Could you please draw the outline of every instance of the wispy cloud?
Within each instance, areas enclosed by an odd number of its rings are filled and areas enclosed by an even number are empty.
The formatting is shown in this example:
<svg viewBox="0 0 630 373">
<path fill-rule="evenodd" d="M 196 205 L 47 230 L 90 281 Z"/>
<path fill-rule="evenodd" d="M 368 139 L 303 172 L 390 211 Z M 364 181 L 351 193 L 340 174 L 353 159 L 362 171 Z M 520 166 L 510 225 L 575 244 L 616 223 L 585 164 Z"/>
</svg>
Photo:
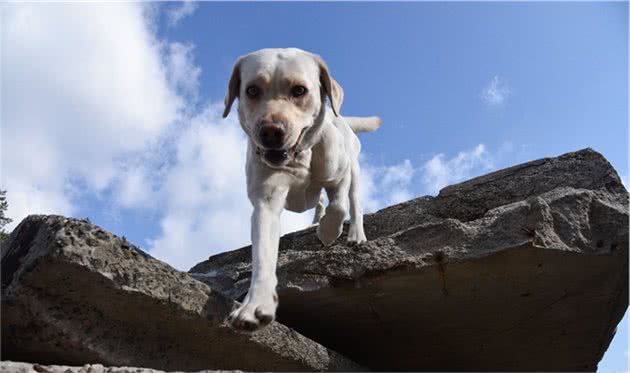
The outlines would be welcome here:
<svg viewBox="0 0 630 373">
<path fill-rule="evenodd" d="M 247 199 L 244 169 L 246 138 L 237 122 L 237 115 L 222 119 L 222 103 L 209 103 L 196 110 L 201 69 L 194 61 L 194 45 L 159 39 L 153 23 L 155 15 L 138 3 L 80 4 L 64 7 L 48 4 L 14 3 L 6 7 L 5 40 L 8 53 L 3 61 L 3 84 L 9 94 L 3 96 L 3 178 L 1 187 L 8 190 L 9 206 L 7 213 L 14 221 L 12 228 L 27 215 L 34 213 L 82 214 L 81 195 L 95 196 L 114 216 L 125 210 L 149 211 L 160 231 L 146 239 L 150 253 L 180 269 L 186 269 L 209 255 L 249 243 L 251 205 Z M 410 198 L 409 186 L 413 170 L 410 161 L 387 167 L 373 167 L 364 162 L 368 188 L 365 195 L 368 210 Z M 285 211 L 282 216 L 282 231 L 287 232 L 308 226 L 314 213 L 296 214 Z M 191 5 L 184 5 L 171 16 L 175 23 L 192 10 Z"/>
<path fill-rule="evenodd" d="M 251 205 L 247 197 L 245 174 L 245 159 L 247 140 L 237 121 L 237 116 L 231 116 L 224 120 L 221 115 L 223 108 L 221 103 L 209 104 L 202 112 L 192 117 L 175 136 L 173 162 L 162 178 L 157 196 L 164 204 L 159 221 L 161 230 L 158 235 L 149 239 L 149 250 L 151 254 L 180 269 L 187 269 L 210 255 L 249 244 Z M 284 211 L 281 222 L 282 232 L 288 232 L 308 226 L 311 222 L 312 214 L 291 214 Z"/>
<path fill-rule="evenodd" d="M 121 211 L 151 211 L 151 224 L 160 228 L 145 241 L 151 254 L 181 269 L 186 269 L 209 255 L 249 243 L 251 205 L 247 198 L 244 172 L 246 139 L 234 115 L 222 120 L 220 103 L 197 104 L 202 70 L 195 62 L 194 45 L 159 38 L 143 5 L 137 3 L 79 4 L 63 7 L 54 4 L 12 3 L 4 7 L 4 45 L 9 52 L 3 57 L 2 86 L 9 94 L 3 95 L 2 152 L 2 189 L 8 189 L 9 209 L 7 213 L 16 224 L 29 213 L 82 214 L 80 195 L 98 196 L 100 203 L 119 215 Z M 450 158 L 439 153 L 418 169 L 409 160 L 391 164 L 378 164 L 365 155 L 362 159 L 361 191 L 364 211 L 370 212 L 414 197 L 419 188 L 413 181 L 419 179 L 427 191 L 434 194 L 442 187 L 490 169 L 494 164 L 484 144 Z M 282 216 L 282 231 L 287 232 L 308 226 L 314 213 L 296 214 L 285 211 Z M 173 22 L 192 12 L 186 2 Z"/>
<path fill-rule="evenodd" d="M 3 7 L 3 41 L 6 52 L 3 58 L 2 81 L 6 94 L 2 96 L 3 117 L 2 130 L 3 175 L 2 187 L 7 189 L 10 200 L 8 212 L 16 224 L 29 213 L 50 213 L 71 214 L 78 210 L 72 201 L 80 193 L 99 194 L 123 179 L 126 183 L 121 201 L 124 205 L 133 205 L 133 195 L 141 195 L 144 172 L 131 172 L 128 162 L 130 155 L 147 152 L 181 116 L 186 100 L 172 83 L 166 71 L 164 43 L 156 38 L 147 23 L 143 6 L 136 3 L 58 5 L 39 3 L 12 3 Z"/>
<path fill-rule="evenodd" d="M 194 60 L 194 45 L 190 43 L 185 43 L 173 42 L 168 44 L 166 48 L 165 59 L 166 75 L 172 87 L 173 87 L 191 103 L 196 102 L 198 98 L 199 84 L 199 78 L 201 74 L 201 68 L 195 65 Z"/>
<path fill-rule="evenodd" d="M 503 104 L 510 94 L 510 90 L 507 84 L 496 74 L 488 83 L 483 89 L 481 93 L 481 97 L 485 103 L 491 106 L 499 106 Z"/>
<path fill-rule="evenodd" d="M 479 144 L 469 151 L 461 151 L 455 156 L 449 159 L 442 153 L 436 155 L 426 162 L 422 168 L 422 176 L 421 181 L 424 186 L 426 193 L 433 195 L 437 194 L 439 190 L 448 185 L 459 182 L 494 169 L 495 165 L 493 158 L 487 150 L 484 144 Z"/>
<path fill-rule="evenodd" d="M 197 2 L 187 0 L 177 3 L 176 2 L 177 6 L 166 10 L 167 23 L 169 27 L 176 27 L 182 19 L 194 13 L 198 6 Z"/>
<path fill-rule="evenodd" d="M 360 191 L 363 210 L 367 213 L 376 211 L 387 206 L 405 201 L 413 198 L 415 194 L 412 190 L 415 170 L 410 160 L 407 159 L 397 164 L 388 166 L 380 165 L 374 165 L 369 162 L 369 158 L 365 155 L 361 153 L 361 174 Z"/>
<path fill-rule="evenodd" d="M 161 188 L 154 197 L 165 202 L 159 222 L 161 229 L 158 235 L 149 239 L 149 250 L 151 254 L 181 269 L 186 269 L 210 255 L 249 244 L 251 206 L 246 194 L 245 167 L 245 150 L 247 141 L 234 115 L 222 120 L 222 104 L 216 103 L 207 106 L 204 111 L 196 115 L 176 134 L 174 142 L 174 162 L 164 175 Z M 361 196 L 364 212 L 372 212 L 389 205 L 413 198 L 412 183 L 415 170 L 409 160 L 387 166 L 372 165 L 364 155 L 361 161 Z M 281 231 L 285 233 L 308 227 L 311 223 L 313 210 L 300 214 L 283 211 L 281 218 Z"/>
</svg>

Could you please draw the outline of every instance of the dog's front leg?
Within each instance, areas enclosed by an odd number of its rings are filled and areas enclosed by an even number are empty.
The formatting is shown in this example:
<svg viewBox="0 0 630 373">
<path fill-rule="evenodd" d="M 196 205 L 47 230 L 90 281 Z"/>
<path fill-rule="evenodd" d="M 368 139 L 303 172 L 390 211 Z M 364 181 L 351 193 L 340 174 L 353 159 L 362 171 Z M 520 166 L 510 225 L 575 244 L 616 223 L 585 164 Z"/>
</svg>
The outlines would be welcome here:
<svg viewBox="0 0 630 373">
<path fill-rule="evenodd" d="M 241 306 L 230 314 L 229 320 L 234 328 L 245 331 L 254 331 L 265 326 L 274 320 L 278 302 L 276 291 L 277 280 L 276 271 L 280 230 L 280 215 L 285 203 L 288 190 L 277 187 L 251 199 L 254 209 L 252 214 L 251 223 L 252 253 L 252 273 L 249 291 Z"/>
</svg>

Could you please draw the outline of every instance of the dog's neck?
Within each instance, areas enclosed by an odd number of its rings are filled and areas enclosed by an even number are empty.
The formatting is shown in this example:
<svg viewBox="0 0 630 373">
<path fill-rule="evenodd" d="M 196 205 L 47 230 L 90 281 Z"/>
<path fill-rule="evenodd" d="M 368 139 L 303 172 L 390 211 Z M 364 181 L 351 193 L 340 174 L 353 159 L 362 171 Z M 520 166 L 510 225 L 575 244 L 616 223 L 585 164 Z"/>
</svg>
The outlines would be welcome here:
<svg viewBox="0 0 630 373">
<path fill-rule="evenodd" d="M 301 139 L 296 144 L 294 147 L 295 151 L 294 155 L 298 155 L 302 151 L 311 149 L 315 145 L 320 141 L 323 126 L 328 110 L 323 101 L 322 108 L 317 115 L 314 120 L 313 125 L 308 128 L 300 135 Z"/>
</svg>

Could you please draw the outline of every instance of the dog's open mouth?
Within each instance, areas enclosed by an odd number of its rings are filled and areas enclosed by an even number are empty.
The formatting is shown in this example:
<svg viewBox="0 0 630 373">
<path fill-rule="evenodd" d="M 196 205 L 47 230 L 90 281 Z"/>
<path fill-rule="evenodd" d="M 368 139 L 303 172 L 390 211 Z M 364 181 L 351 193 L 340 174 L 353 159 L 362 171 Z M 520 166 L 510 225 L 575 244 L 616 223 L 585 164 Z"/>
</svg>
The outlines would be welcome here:
<svg viewBox="0 0 630 373">
<path fill-rule="evenodd" d="M 279 165 L 283 164 L 287 159 L 288 161 L 289 153 L 285 150 L 265 150 L 264 152 L 264 156 L 265 160 L 275 165 Z"/>
<path fill-rule="evenodd" d="M 286 164 L 289 160 L 290 156 L 294 156 L 301 152 L 300 146 L 304 136 L 307 131 L 310 127 L 310 126 L 302 129 L 302 130 L 294 146 L 289 149 L 265 149 L 257 147 L 256 153 L 262 156 L 266 162 L 272 165 L 279 166 Z"/>
</svg>

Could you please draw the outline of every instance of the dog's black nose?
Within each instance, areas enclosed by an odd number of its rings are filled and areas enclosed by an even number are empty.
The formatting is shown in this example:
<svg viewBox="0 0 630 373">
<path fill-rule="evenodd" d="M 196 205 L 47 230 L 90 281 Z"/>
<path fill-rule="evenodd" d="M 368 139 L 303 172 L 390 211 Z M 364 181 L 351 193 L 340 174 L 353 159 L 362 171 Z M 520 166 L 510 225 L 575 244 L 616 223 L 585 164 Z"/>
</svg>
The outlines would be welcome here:
<svg viewBox="0 0 630 373">
<path fill-rule="evenodd" d="M 284 143 L 284 140 L 286 132 L 284 127 L 282 124 L 272 123 L 261 123 L 259 134 L 261 142 L 264 148 L 271 149 L 280 149 Z"/>
</svg>

